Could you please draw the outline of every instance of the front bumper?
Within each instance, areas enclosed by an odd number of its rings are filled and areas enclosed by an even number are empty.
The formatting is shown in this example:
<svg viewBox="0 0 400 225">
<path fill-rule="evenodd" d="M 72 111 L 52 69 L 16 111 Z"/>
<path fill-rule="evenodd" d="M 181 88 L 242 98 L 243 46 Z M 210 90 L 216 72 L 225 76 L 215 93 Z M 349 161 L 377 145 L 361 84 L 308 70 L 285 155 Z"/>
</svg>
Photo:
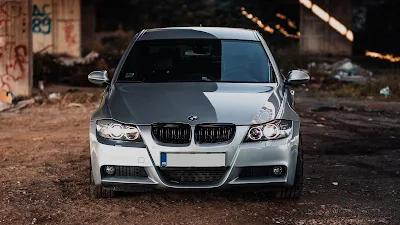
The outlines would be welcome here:
<svg viewBox="0 0 400 225">
<path fill-rule="evenodd" d="M 150 127 L 143 126 L 139 128 L 147 147 L 126 147 L 101 144 L 97 140 L 94 127 L 91 125 L 90 142 L 90 147 L 92 170 L 95 184 L 110 188 L 117 190 L 134 190 L 138 188 L 173 189 L 192 189 L 243 188 L 243 187 L 269 190 L 282 189 L 286 186 L 292 186 L 294 181 L 297 158 L 299 138 L 298 130 L 300 124 L 294 123 L 292 134 L 287 138 L 273 141 L 242 143 L 242 137 L 244 137 L 249 127 L 245 126 L 238 126 L 236 129 L 236 135 L 232 142 L 223 145 L 219 144 L 199 145 L 192 143 L 188 146 L 184 147 L 180 147 L 162 146 L 155 143 L 152 138 L 150 132 Z M 226 169 L 222 176 L 216 182 L 182 184 L 180 183 L 172 183 L 166 179 L 160 166 L 160 152 L 173 153 L 183 152 L 188 153 L 211 153 L 224 152 L 226 155 Z M 277 166 L 277 165 L 285 167 L 285 172 L 284 176 L 276 177 L 272 176 L 260 177 L 243 177 L 240 175 L 243 168 L 252 167 L 262 167 Z M 102 166 L 110 165 L 128 167 L 142 167 L 148 176 L 132 176 L 128 177 L 110 176 L 105 176 L 101 171 Z"/>
</svg>

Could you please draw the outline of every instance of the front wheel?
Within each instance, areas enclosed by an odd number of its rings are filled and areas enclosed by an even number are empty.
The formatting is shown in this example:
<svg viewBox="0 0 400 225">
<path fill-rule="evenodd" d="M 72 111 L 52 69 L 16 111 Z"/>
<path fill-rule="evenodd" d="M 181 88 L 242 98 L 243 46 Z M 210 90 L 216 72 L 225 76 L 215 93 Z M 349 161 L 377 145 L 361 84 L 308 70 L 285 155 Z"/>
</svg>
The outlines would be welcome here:
<svg viewBox="0 0 400 225">
<path fill-rule="evenodd" d="M 300 135 L 300 137 L 298 151 L 296 167 L 296 172 L 295 177 L 294 184 L 292 187 L 286 188 L 283 190 L 276 193 L 276 197 L 282 199 L 299 199 L 302 193 L 303 185 L 303 150 L 302 139 Z"/>
<path fill-rule="evenodd" d="M 116 196 L 116 192 L 113 190 L 109 190 L 105 189 L 101 186 L 97 186 L 95 185 L 93 176 L 91 164 L 90 167 L 90 182 L 89 180 L 90 191 L 91 197 L 96 199 L 103 198 L 113 198 Z"/>
</svg>

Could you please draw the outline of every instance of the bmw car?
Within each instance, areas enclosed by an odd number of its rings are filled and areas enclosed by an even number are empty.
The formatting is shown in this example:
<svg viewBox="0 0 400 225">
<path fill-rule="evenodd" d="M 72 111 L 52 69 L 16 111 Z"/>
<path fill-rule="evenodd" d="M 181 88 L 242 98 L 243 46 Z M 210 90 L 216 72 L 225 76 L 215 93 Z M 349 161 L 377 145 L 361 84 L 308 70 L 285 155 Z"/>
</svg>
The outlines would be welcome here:
<svg viewBox="0 0 400 225">
<path fill-rule="evenodd" d="M 286 77 L 282 75 L 266 42 L 258 31 L 233 28 L 199 27 L 177 27 L 144 30 L 135 35 L 121 59 L 111 80 L 106 71 L 94 71 L 87 77 L 92 83 L 106 87 L 100 106 L 90 118 L 90 185 L 92 198 L 106 198 L 113 197 L 120 192 L 142 192 L 156 189 L 169 190 L 245 190 L 268 193 L 281 198 L 299 198 L 302 190 L 303 168 L 303 158 L 299 116 L 294 110 L 293 85 L 299 85 L 309 81 L 309 75 L 301 70 L 291 70 Z"/>
</svg>

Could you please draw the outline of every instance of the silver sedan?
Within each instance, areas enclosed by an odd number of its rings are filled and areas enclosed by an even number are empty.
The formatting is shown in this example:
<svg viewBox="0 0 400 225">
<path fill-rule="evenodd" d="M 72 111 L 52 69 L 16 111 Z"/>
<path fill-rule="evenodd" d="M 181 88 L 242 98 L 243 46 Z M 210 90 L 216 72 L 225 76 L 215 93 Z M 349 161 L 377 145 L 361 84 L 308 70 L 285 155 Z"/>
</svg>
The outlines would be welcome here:
<svg viewBox="0 0 400 225">
<path fill-rule="evenodd" d="M 96 84 L 105 86 L 104 96 L 100 106 L 90 119 L 91 192 L 93 197 L 112 197 L 120 191 L 146 191 L 154 189 L 182 189 L 186 190 L 233 189 L 257 191 L 264 191 L 283 198 L 297 198 L 301 195 L 303 174 L 303 161 L 299 115 L 293 110 L 294 101 L 290 86 L 302 84 L 308 81 L 310 77 L 302 70 L 293 70 L 284 78 L 280 73 L 277 65 L 265 41 L 257 31 L 232 28 L 179 27 L 144 30 L 136 35 L 121 59 L 112 80 L 109 79 L 106 71 L 94 71 L 89 76 L 89 80 Z"/>
</svg>

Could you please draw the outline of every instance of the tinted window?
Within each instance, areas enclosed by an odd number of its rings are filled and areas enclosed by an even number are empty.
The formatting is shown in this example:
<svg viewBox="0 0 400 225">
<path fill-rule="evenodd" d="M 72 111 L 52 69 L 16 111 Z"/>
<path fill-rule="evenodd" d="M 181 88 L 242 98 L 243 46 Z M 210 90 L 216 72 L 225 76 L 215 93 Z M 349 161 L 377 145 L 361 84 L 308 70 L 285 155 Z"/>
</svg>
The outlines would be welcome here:
<svg viewBox="0 0 400 225">
<path fill-rule="evenodd" d="M 199 40 L 191 39 L 184 39 L 180 40 L 162 40 L 140 41 L 134 45 L 125 62 L 118 77 L 118 81 L 123 82 L 195 82 L 199 81 L 206 82 L 261 82 L 266 83 L 274 81 L 272 70 L 267 56 L 260 42 L 204 39 Z"/>
</svg>

